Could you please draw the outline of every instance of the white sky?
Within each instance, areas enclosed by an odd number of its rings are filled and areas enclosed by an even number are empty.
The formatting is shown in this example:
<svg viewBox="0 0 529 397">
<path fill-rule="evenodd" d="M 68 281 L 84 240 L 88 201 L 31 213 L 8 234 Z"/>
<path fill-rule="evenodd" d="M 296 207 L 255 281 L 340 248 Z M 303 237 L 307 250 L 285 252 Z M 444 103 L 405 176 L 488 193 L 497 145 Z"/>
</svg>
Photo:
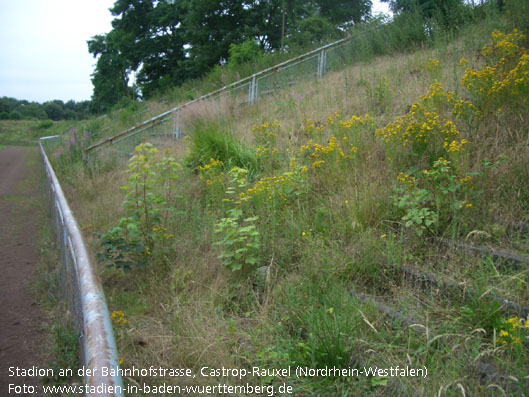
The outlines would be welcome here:
<svg viewBox="0 0 529 397">
<path fill-rule="evenodd" d="M 108 33 L 111 29 L 112 16 L 108 10 L 113 4 L 115 0 L 0 0 L 0 97 L 4 96 L 40 102 L 56 99 L 66 101 L 71 99 L 78 101 L 90 99 L 92 94 L 91 74 L 94 68 L 95 60 L 88 52 L 86 41 L 94 35 Z M 379 0 L 373 0 L 373 12 L 388 11 L 387 4 L 381 4 Z"/>
</svg>

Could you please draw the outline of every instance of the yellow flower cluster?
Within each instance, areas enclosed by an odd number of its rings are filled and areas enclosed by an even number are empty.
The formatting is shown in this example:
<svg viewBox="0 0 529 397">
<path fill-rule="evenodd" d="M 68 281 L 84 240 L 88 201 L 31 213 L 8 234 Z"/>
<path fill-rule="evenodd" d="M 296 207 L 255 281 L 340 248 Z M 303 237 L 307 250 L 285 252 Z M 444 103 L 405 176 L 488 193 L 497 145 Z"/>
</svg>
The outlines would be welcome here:
<svg viewBox="0 0 529 397">
<path fill-rule="evenodd" d="M 417 181 L 415 177 L 411 176 L 406 173 L 402 172 L 400 172 L 397 177 L 396 179 L 400 182 L 405 184 L 411 188 L 413 188 L 415 185 Z"/>
<path fill-rule="evenodd" d="M 479 111 L 472 103 L 466 100 L 458 98 L 454 91 L 446 90 L 440 82 L 436 82 L 431 84 L 428 90 L 424 95 L 420 96 L 421 103 L 425 105 L 430 109 L 435 109 L 439 112 L 448 111 L 458 119 L 463 117 L 468 118 L 479 116 Z"/>
<path fill-rule="evenodd" d="M 461 184 L 465 184 L 470 182 L 472 180 L 472 176 L 468 175 L 464 177 L 459 179 L 459 183 Z"/>
<path fill-rule="evenodd" d="M 339 118 L 341 114 L 341 110 L 337 110 L 326 118 L 325 122 L 319 122 L 314 120 L 310 118 L 303 120 L 303 130 L 308 133 L 309 136 L 313 136 L 316 131 L 317 135 L 321 134 L 326 127 L 334 125 Z"/>
<path fill-rule="evenodd" d="M 152 231 L 159 234 L 164 239 L 169 239 L 174 237 L 174 235 L 169 233 L 165 233 L 169 230 L 167 228 L 160 226 L 156 226 L 154 227 L 153 227 Z"/>
<path fill-rule="evenodd" d="M 223 165 L 223 162 L 215 159 L 211 158 L 207 164 L 203 166 L 199 166 L 198 169 L 201 171 L 206 171 L 219 167 Z"/>
<path fill-rule="evenodd" d="M 466 139 L 463 139 L 459 141 L 455 140 L 452 140 L 449 144 L 446 140 L 443 145 L 443 146 L 447 151 L 449 153 L 461 152 L 464 145 L 468 144 L 470 142 Z"/>
<path fill-rule="evenodd" d="M 125 318 L 125 316 L 123 312 L 121 311 L 113 311 L 111 314 L 111 320 L 117 324 L 117 325 L 124 326 L 128 324 L 128 322 Z"/>
<path fill-rule="evenodd" d="M 369 125 L 372 129 L 374 126 L 374 122 L 370 115 L 367 113 L 364 117 L 354 116 L 354 115 L 348 120 L 344 121 L 340 121 L 339 124 L 341 127 L 347 130 L 355 129 L 356 127 Z"/>
<path fill-rule="evenodd" d="M 276 197 L 283 201 L 287 201 L 290 195 L 296 188 L 299 183 L 299 173 L 289 171 L 278 176 L 264 177 L 260 179 L 250 188 L 245 191 L 247 192 L 241 192 L 238 199 L 242 202 L 246 202 L 251 200 L 254 198 L 264 198 L 273 201 Z M 304 173 L 302 169 L 300 173 Z"/>
<path fill-rule="evenodd" d="M 458 207 L 458 209 L 469 208 L 473 207 L 472 206 L 472 203 L 469 202 L 465 200 L 465 201 L 462 202 Z"/>
<path fill-rule="evenodd" d="M 326 125 L 333 125 L 338 118 L 339 118 L 341 114 L 341 110 L 338 110 L 333 113 L 326 118 Z"/>
<path fill-rule="evenodd" d="M 526 37 L 515 29 L 511 34 L 505 34 L 496 30 L 492 34 L 491 45 L 483 47 L 481 54 L 486 58 L 486 65 L 478 70 L 467 68 L 461 83 L 473 94 L 483 107 L 494 106 L 493 110 L 500 109 L 504 102 L 511 102 L 520 100 L 524 105 L 528 105 L 529 85 L 529 55 L 524 47 L 520 44 Z"/>
<path fill-rule="evenodd" d="M 354 154 L 357 152 L 357 148 L 351 145 L 347 148 L 345 154 L 339 142 L 335 136 L 331 136 L 327 145 L 325 146 L 314 142 L 310 140 L 299 149 L 299 154 L 302 155 L 306 152 L 310 153 L 309 157 L 312 162 L 312 168 L 320 168 L 325 163 L 325 159 L 330 159 L 334 155 L 338 155 L 338 158 L 345 159 L 352 159 Z M 342 142 L 347 143 L 347 139 Z"/>
<path fill-rule="evenodd" d="M 257 146 L 256 155 L 258 157 L 266 157 L 275 156 L 279 154 L 279 149 L 276 147 L 269 147 L 261 145 Z"/>
<path fill-rule="evenodd" d="M 223 163 L 224 162 L 211 158 L 208 163 L 203 166 L 198 167 L 200 174 L 200 179 L 204 181 L 209 188 L 213 185 L 221 185 L 224 179 L 224 175 L 222 171 Z"/>
<path fill-rule="evenodd" d="M 310 136 L 312 136 L 314 132 L 321 133 L 324 129 L 326 125 L 322 123 L 316 121 L 310 118 L 309 119 L 305 119 L 303 122 L 303 130 L 307 132 Z"/>
<path fill-rule="evenodd" d="M 521 344 L 521 329 L 529 329 L 529 320 L 523 320 L 518 317 L 511 317 L 504 322 L 503 328 L 505 329 L 500 330 L 499 335 L 496 340 L 497 344 L 504 345 L 510 344 L 514 345 Z"/>
<path fill-rule="evenodd" d="M 255 125 L 252 129 L 252 134 L 261 142 L 275 141 L 279 133 L 281 127 L 280 123 L 276 120 L 272 121 L 274 122 L 264 123 L 260 125 Z"/>
<path fill-rule="evenodd" d="M 307 166 L 301 166 L 298 162 L 297 158 L 293 157 L 292 156 L 289 163 L 291 171 L 296 172 L 306 173 L 309 171 L 308 170 Z"/>
<path fill-rule="evenodd" d="M 272 160 L 279 155 L 279 149 L 274 146 L 277 138 L 280 134 L 281 126 L 279 122 L 276 119 L 275 121 L 254 126 L 251 133 L 255 136 L 255 140 L 258 145 L 255 155 L 265 161 L 268 160 Z"/>
<path fill-rule="evenodd" d="M 440 62 L 440 61 L 436 59 L 430 58 L 427 62 L 425 66 L 425 67 L 428 72 L 436 72 L 439 70 Z"/>
<path fill-rule="evenodd" d="M 376 130 L 376 134 L 382 137 L 385 143 L 398 143 L 405 147 L 413 147 L 414 144 L 431 144 L 435 146 L 437 141 L 441 141 L 444 149 L 455 152 L 461 150 L 465 144 L 470 143 L 465 139 L 461 140 L 453 139 L 461 135 L 454 123 L 450 120 L 442 122 L 438 113 L 429 110 L 423 105 L 419 103 L 414 103 L 408 114 L 402 116 L 398 116 L 393 123 L 389 123 L 385 128 Z"/>
</svg>

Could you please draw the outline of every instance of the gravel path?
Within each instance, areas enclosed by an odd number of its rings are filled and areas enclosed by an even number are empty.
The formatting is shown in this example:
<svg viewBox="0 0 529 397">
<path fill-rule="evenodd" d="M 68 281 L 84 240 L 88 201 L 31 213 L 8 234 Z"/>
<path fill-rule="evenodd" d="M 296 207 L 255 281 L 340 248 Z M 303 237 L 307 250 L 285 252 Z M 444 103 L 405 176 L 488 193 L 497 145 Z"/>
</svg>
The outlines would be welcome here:
<svg viewBox="0 0 529 397">
<path fill-rule="evenodd" d="M 40 175 L 42 167 L 37 147 L 8 147 L 0 150 L 0 396 L 8 396 L 8 384 L 24 385 L 37 385 L 41 379 L 37 377 L 9 377 L 9 367 L 31 368 L 33 365 L 43 367 L 42 354 L 46 341 L 43 330 L 47 327 L 45 314 L 40 309 L 38 300 L 32 292 L 32 284 L 36 277 L 36 264 L 38 260 L 37 243 L 40 226 L 48 220 L 44 217 L 46 204 L 42 186 L 43 180 Z"/>
</svg>

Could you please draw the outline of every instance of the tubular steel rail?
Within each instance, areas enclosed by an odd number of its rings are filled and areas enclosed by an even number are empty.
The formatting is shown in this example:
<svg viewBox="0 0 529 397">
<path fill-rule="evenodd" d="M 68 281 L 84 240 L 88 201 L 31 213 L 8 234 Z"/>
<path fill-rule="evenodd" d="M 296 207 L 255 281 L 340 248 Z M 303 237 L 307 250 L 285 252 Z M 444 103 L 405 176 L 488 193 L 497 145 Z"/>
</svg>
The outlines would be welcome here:
<svg viewBox="0 0 529 397">
<path fill-rule="evenodd" d="M 82 356 L 82 364 L 84 368 L 92 370 L 92 376 L 85 376 L 85 395 L 93 397 L 123 397 L 123 384 L 120 376 L 102 376 L 103 368 L 107 368 L 107 373 L 118 374 L 119 362 L 111 321 L 103 291 L 95 268 L 91 262 L 78 225 L 69 207 L 57 178 L 42 146 L 42 141 L 56 137 L 44 137 L 39 141 L 40 151 L 44 162 L 51 200 L 51 212 L 61 254 L 61 288 L 69 303 L 69 311 L 72 317 L 75 328 L 80 333 Z"/>
<path fill-rule="evenodd" d="M 216 90 L 164 112 L 154 117 L 117 134 L 99 141 L 84 149 L 83 154 L 83 158 L 86 162 L 90 152 L 107 145 L 111 145 L 129 136 L 139 132 L 147 128 L 153 127 L 165 121 L 181 110 L 195 103 L 225 92 L 248 85 L 248 104 L 255 104 L 259 94 L 259 80 L 274 73 L 278 73 L 285 69 L 316 57 L 317 61 L 315 74 L 319 78 L 324 76 L 326 68 L 326 58 L 327 50 L 337 48 L 352 40 L 352 37 L 347 37 L 339 40 L 293 58 L 268 68 Z M 178 138 L 179 134 L 176 126 L 174 136 Z"/>
</svg>

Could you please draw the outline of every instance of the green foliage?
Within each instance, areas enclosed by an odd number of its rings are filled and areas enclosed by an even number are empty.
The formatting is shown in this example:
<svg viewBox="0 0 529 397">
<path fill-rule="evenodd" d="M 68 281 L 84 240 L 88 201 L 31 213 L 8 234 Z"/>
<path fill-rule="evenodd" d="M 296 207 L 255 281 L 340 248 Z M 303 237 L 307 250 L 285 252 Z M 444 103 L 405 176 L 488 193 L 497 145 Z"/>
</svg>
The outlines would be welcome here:
<svg viewBox="0 0 529 397">
<path fill-rule="evenodd" d="M 319 45 L 323 44 L 326 41 L 336 40 L 340 35 L 337 27 L 324 17 L 320 15 L 311 15 L 299 21 L 296 27 L 296 34 L 293 35 L 286 40 L 286 46 L 296 46 L 302 48 L 310 46 Z"/>
<path fill-rule="evenodd" d="M 529 3 L 525 0 L 506 0 L 505 3 L 506 7 L 505 12 L 507 17 L 512 25 L 513 29 L 515 27 L 527 36 L 529 33 L 529 21 L 526 17 L 529 13 Z M 525 44 L 529 44 L 527 40 Z"/>
<path fill-rule="evenodd" d="M 37 119 L 42 120 L 50 119 L 57 120 L 64 120 L 85 119 L 88 115 L 89 101 L 76 102 L 72 100 L 65 103 L 60 100 L 49 101 L 42 104 L 35 102 L 30 102 L 26 100 L 20 100 L 3 96 L 0 100 L 0 119 L 27 120 Z"/>
<path fill-rule="evenodd" d="M 65 327 L 58 324 L 52 328 L 53 336 L 53 343 L 52 352 L 53 360 L 50 365 L 56 378 L 52 380 L 59 383 L 71 381 L 72 377 L 68 376 L 59 376 L 60 372 L 65 373 L 67 369 L 71 370 L 73 374 L 77 374 L 77 370 L 80 366 L 79 357 L 79 334 L 69 327 Z"/>
<path fill-rule="evenodd" d="M 452 29 L 456 28 L 468 20 L 469 15 L 469 11 L 462 0 L 381 0 L 390 4 L 390 7 L 394 13 L 411 13 L 416 12 L 425 20 L 429 19 L 434 21 L 445 29 Z"/>
<path fill-rule="evenodd" d="M 452 227 L 452 237 L 455 238 L 457 229 L 462 219 L 462 213 L 472 208 L 471 199 L 476 199 L 476 193 L 474 187 L 474 180 L 481 175 L 476 173 L 461 174 L 450 161 L 441 158 L 434 162 L 432 169 L 419 172 L 416 177 L 401 172 L 397 178 L 400 183 L 395 189 L 394 202 L 397 207 L 404 210 L 405 214 L 402 218 L 405 222 L 406 227 L 414 227 L 419 237 L 426 230 L 432 233 L 443 232 L 450 223 Z"/>
<path fill-rule="evenodd" d="M 332 367 L 345 368 L 352 364 L 353 344 L 351 338 L 360 321 L 356 311 L 350 310 L 350 297 L 339 281 L 330 279 L 326 281 L 308 281 L 302 284 L 289 285 L 281 298 L 281 308 L 278 312 L 280 323 L 293 334 L 291 338 L 287 339 L 289 343 L 286 347 L 289 362 L 296 365 L 318 368 Z"/>
<path fill-rule="evenodd" d="M 98 262 L 107 264 L 107 267 L 114 267 L 122 270 L 126 273 L 132 270 L 133 266 L 143 267 L 150 252 L 142 243 L 137 222 L 133 217 L 125 217 L 120 219 L 118 226 L 111 229 L 105 233 L 96 233 L 96 234 L 104 251 L 97 253 Z"/>
<path fill-rule="evenodd" d="M 24 117 L 22 115 L 19 111 L 15 110 L 14 110 L 9 113 L 9 117 L 8 118 L 12 120 L 20 120 Z"/>
<path fill-rule="evenodd" d="M 428 207 L 430 206 L 432 199 L 431 194 L 425 189 L 413 189 L 410 193 L 399 187 L 395 187 L 394 204 L 400 209 L 405 210 L 405 215 L 401 218 L 405 222 L 405 226 L 414 228 L 418 236 L 421 236 L 425 230 L 432 231 L 432 226 L 437 222 L 438 214 Z"/>
<path fill-rule="evenodd" d="M 213 123 L 197 122 L 191 137 L 191 148 L 186 161 L 194 168 L 208 164 L 212 158 L 223 163 L 224 170 L 228 170 L 236 166 L 248 170 L 250 177 L 256 175 L 260 168 L 258 160 L 252 150 L 239 141 L 230 133 L 221 128 L 218 124 Z"/>
<path fill-rule="evenodd" d="M 219 240 L 214 244 L 221 247 L 221 253 L 218 258 L 222 260 L 224 265 L 232 271 L 240 271 L 245 275 L 255 269 L 260 259 L 260 245 L 259 234 L 254 223 L 258 220 L 257 216 L 241 219 L 244 212 L 240 209 L 233 208 L 228 211 L 227 216 L 223 218 L 215 224 L 215 233 L 219 235 Z"/>
<path fill-rule="evenodd" d="M 278 50 L 283 43 L 282 31 L 284 26 L 285 37 L 290 39 L 291 44 L 300 45 L 318 42 L 338 32 L 337 28 L 359 23 L 368 17 L 372 3 L 366 0 L 356 1 L 298 0 L 242 3 L 234 0 L 220 2 L 213 0 L 167 1 L 149 1 L 117 0 L 111 11 L 116 18 L 112 22 L 113 30 L 104 35 L 94 36 L 88 43 L 90 53 L 98 58 L 93 76 L 94 94 L 92 111 L 97 112 L 105 111 L 122 97 L 129 95 L 127 87 L 127 77 L 130 71 L 137 71 L 137 81 L 143 97 L 150 97 L 159 91 L 166 91 L 168 87 L 178 85 L 189 79 L 202 76 L 210 71 L 222 59 L 229 59 L 231 67 L 254 61 L 263 49 L 270 53 Z"/>
<path fill-rule="evenodd" d="M 43 120 L 43 121 L 39 123 L 37 128 L 40 129 L 49 129 L 52 125 L 53 127 L 53 121 L 49 120 Z"/>
<path fill-rule="evenodd" d="M 241 44 L 236 44 L 232 43 L 229 47 L 229 55 L 228 64 L 231 66 L 238 66 L 244 63 L 252 62 L 261 56 L 262 52 L 258 44 L 253 40 L 247 40 Z"/>
<path fill-rule="evenodd" d="M 86 136 L 78 129 L 74 127 L 69 127 L 60 137 L 60 142 L 54 153 L 54 157 L 53 161 L 54 163 L 60 171 L 64 171 L 76 165 L 80 164 L 82 157 L 83 150 L 86 139 Z"/>
<path fill-rule="evenodd" d="M 134 156 L 129 160 L 128 170 L 129 176 L 129 184 L 120 188 L 128 192 L 123 203 L 127 216 L 121 218 L 117 227 L 111 229 L 106 233 L 98 235 L 104 250 L 97 255 L 99 261 L 127 272 L 131 270 L 133 266 L 144 266 L 152 252 L 166 240 L 170 239 L 174 236 L 168 232 L 168 217 L 175 217 L 178 213 L 175 208 L 176 197 L 174 193 L 175 183 L 178 178 L 179 165 L 173 158 L 165 156 L 159 160 L 156 159 L 157 149 L 149 143 L 142 143 L 136 147 Z"/>
<path fill-rule="evenodd" d="M 47 103 L 44 105 L 44 109 L 49 119 L 56 121 L 62 119 L 63 117 L 63 110 L 58 104 L 54 102 L 49 102 L 51 103 Z"/>
<path fill-rule="evenodd" d="M 127 63 L 119 49 L 117 43 L 118 39 L 117 35 L 112 33 L 105 35 L 94 36 L 88 43 L 88 51 L 95 57 L 97 57 L 96 68 L 92 76 L 92 82 L 94 89 L 90 109 L 92 113 L 99 113 L 107 111 L 122 98 L 128 95 Z"/>
</svg>

